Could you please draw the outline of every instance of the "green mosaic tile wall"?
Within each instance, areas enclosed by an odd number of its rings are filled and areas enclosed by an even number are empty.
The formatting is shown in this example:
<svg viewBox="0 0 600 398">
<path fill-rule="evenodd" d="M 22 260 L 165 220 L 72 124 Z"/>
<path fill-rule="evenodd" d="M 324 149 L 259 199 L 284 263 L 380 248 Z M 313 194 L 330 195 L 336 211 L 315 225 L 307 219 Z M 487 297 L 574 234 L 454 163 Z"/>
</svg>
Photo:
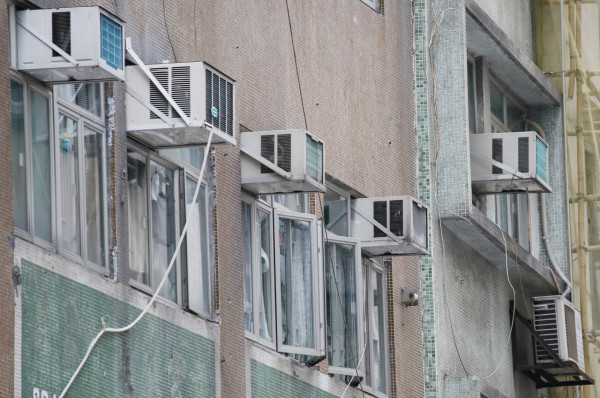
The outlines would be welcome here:
<svg viewBox="0 0 600 398">
<path fill-rule="evenodd" d="M 273 397 L 282 398 L 308 397 L 315 398 L 335 398 L 336 396 L 331 394 L 305 382 L 301 381 L 294 377 L 259 362 L 255 360 L 251 360 L 251 385 L 253 398 L 269 398 Z"/>
<path fill-rule="evenodd" d="M 146 315 L 134 328 L 123 334 L 104 335 L 97 344 L 81 372 L 69 391 L 67 397 L 216 397 L 215 344 L 210 340 L 190 332 L 152 315 Z M 35 391 L 49 393 L 49 397 L 58 396 L 68 381 L 84 355 L 90 342 L 101 328 L 101 316 L 110 315 L 110 326 L 119 326 L 127 324 L 137 316 L 141 310 L 30 262 L 22 260 L 22 396 L 35 396 Z"/>
<path fill-rule="evenodd" d="M 418 183 L 419 191 L 419 198 L 430 207 L 428 225 L 432 225 L 431 176 L 429 126 L 429 112 L 428 108 L 429 98 L 427 79 L 427 49 L 428 35 L 427 12 L 428 2 L 424 0 L 415 0 L 414 5 L 415 72 L 415 90 L 416 122 L 418 145 L 418 153 L 419 175 Z M 421 259 L 421 305 L 423 309 L 423 339 L 425 356 L 424 360 L 425 382 L 425 394 L 427 398 L 437 396 L 437 383 L 436 362 L 433 281 L 433 265 L 431 256 L 426 256 Z M 430 250 L 433 250 L 433 244 L 432 233 L 430 228 Z"/>
</svg>

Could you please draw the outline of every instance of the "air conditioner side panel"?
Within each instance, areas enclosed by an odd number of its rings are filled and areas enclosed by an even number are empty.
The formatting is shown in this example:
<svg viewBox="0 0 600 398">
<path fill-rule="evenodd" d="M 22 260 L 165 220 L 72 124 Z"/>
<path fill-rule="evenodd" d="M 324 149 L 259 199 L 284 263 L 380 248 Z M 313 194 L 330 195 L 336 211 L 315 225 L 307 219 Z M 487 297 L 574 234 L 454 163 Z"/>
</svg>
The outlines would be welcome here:
<svg viewBox="0 0 600 398">
<path fill-rule="evenodd" d="M 193 95 L 191 95 L 191 118 L 192 122 L 200 124 L 206 121 L 206 74 L 204 64 L 205 63 L 200 62 L 196 63 L 192 63 L 190 73 L 190 84 Z"/>
<path fill-rule="evenodd" d="M 17 24 L 16 28 L 17 32 L 17 51 L 18 69 L 25 69 L 32 65 L 48 65 L 51 63 L 52 51 L 49 47 L 25 29 L 22 25 L 29 27 L 34 27 L 37 32 L 45 37 L 51 38 L 52 30 L 50 13 L 36 12 L 38 10 L 23 10 L 16 13 Z"/>
</svg>

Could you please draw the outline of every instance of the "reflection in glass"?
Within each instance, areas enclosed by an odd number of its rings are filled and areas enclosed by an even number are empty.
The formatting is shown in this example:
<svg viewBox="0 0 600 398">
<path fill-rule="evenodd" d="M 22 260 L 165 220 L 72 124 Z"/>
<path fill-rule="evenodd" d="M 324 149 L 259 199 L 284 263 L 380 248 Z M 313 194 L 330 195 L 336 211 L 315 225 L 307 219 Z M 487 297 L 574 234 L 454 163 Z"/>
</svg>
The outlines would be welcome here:
<svg viewBox="0 0 600 398">
<path fill-rule="evenodd" d="M 245 329 L 250 332 L 254 332 L 254 320 L 253 297 L 253 282 L 252 251 L 252 236 L 251 232 L 252 221 L 251 204 L 242 201 L 242 222 L 243 244 L 244 281 L 244 309 Z"/>
<path fill-rule="evenodd" d="M 61 205 L 60 222 L 62 234 L 62 245 L 63 249 L 81 256 L 80 206 L 79 192 L 80 180 L 78 164 L 79 160 L 79 139 L 78 122 L 64 115 L 59 116 L 60 173 L 61 195 Z"/>
<path fill-rule="evenodd" d="M 12 158 L 13 182 L 14 226 L 24 231 L 28 231 L 27 183 L 27 168 L 25 130 L 24 97 L 23 85 L 15 81 L 11 81 L 11 109 L 12 131 Z"/>
<path fill-rule="evenodd" d="M 105 265 L 104 238 L 104 225 L 103 221 L 104 217 L 103 194 L 104 189 L 102 176 L 104 155 L 102 134 L 87 127 L 84 127 L 84 143 L 86 194 L 86 221 L 87 253 L 88 260 L 98 265 Z"/>
<path fill-rule="evenodd" d="M 271 223 L 269 214 L 257 208 L 256 214 L 257 244 L 259 249 L 260 279 L 259 277 L 260 306 L 259 312 L 260 320 L 259 327 L 260 337 L 270 341 L 273 339 L 273 317 L 272 282 L 272 273 L 273 271 L 271 257 L 271 238 L 270 227 Z"/>
<path fill-rule="evenodd" d="M 40 93 L 34 90 L 30 90 L 31 113 L 30 117 L 32 136 L 33 201 L 34 209 L 34 230 L 35 236 L 48 242 L 52 242 L 52 207 L 51 195 L 52 191 L 51 180 L 51 163 L 50 140 L 49 115 L 49 99 Z"/>
<path fill-rule="evenodd" d="M 131 278 L 146 285 L 150 285 L 149 274 L 148 245 L 147 238 L 148 233 L 147 210 L 147 166 L 145 158 L 140 154 L 132 149 L 128 148 L 127 164 L 128 184 L 128 219 L 129 225 L 128 229 L 129 233 L 129 266 Z"/>
</svg>

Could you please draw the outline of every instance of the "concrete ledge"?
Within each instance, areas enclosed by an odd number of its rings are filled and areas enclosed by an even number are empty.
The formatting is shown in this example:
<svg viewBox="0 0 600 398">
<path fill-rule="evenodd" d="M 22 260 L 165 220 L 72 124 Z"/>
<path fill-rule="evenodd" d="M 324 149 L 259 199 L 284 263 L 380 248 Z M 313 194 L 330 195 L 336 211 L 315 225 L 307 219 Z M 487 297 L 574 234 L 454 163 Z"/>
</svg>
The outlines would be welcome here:
<svg viewBox="0 0 600 398">
<path fill-rule="evenodd" d="M 456 216 L 442 217 L 442 223 L 463 242 L 477 251 L 491 263 L 504 270 L 506 262 L 506 256 L 504 240 L 500 228 L 475 207 L 471 206 L 469 214 L 462 218 Z M 516 289 L 520 279 L 532 295 L 556 294 L 557 290 L 549 270 L 527 251 L 506 234 L 504 234 L 508 256 L 509 276 Z M 567 287 L 561 281 L 560 285 L 563 290 Z"/>
<path fill-rule="evenodd" d="M 489 63 L 491 71 L 501 80 L 511 83 L 511 90 L 530 106 L 556 106 L 561 104 L 561 96 L 560 92 L 529 57 L 524 54 L 509 38 L 503 30 L 476 4 L 475 0 L 465 0 L 466 16 L 467 47 L 472 56 L 483 56 Z"/>
</svg>

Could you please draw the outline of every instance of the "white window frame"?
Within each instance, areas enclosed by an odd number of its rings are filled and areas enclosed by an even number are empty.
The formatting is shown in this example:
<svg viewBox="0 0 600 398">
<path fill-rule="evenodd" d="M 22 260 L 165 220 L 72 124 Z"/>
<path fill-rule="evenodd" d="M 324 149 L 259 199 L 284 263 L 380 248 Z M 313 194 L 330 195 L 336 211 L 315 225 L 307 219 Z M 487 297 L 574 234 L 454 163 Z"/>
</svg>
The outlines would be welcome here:
<svg viewBox="0 0 600 398">
<path fill-rule="evenodd" d="M 108 255 L 108 237 L 106 181 L 106 131 L 99 117 L 82 108 L 61 99 L 54 93 L 55 102 L 54 111 L 54 136 L 53 134 L 55 167 L 57 171 L 55 179 L 57 187 L 63 187 L 60 175 L 60 153 L 61 147 L 60 143 L 59 126 L 61 114 L 77 122 L 79 138 L 78 143 L 78 166 L 79 184 L 78 188 L 79 194 L 79 231 L 81 238 L 80 244 L 81 255 L 70 252 L 62 247 L 62 226 L 60 222 L 55 222 L 57 234 L 56 244 L 63 256 L 102 273 L 107 273 Z M 87 252 L 86 215 L 86 199 L 85 156 L 85 142 L 84 135 L 86 127 L 100 134 L 102 138 L 102 150 L 103 154 L 101 171 L 102 187 L 102 211 L 104 216 L 101 221 L 103 225 L 103 254 L 105 264 L 96 264 L 88 260 Z M 55 203 L 56 220 L 60 220 L 62 215 L 61 196 L 64 189 L 55 189 L 56 194 Z"/>
<path fill-rule="evenodd" d="M 16 235 L 48 250 L 56 250 L 55 245 L 57 241 L 56 226 L 56 200 L 55 195 L 56 187 L 55 174 L 54 131 L 53 102 L 53 96 L 51 91 L 36 82 L 17 73 L 11 73 L 9 78 L 23 86 L 24 123 L 25 145 L 25 162 L 27 182 L 26 185 L 27 209 L 27 222 L 28 232 L 18 228 L 14 228 Z M 34 193 L 33 158 L 33 148 L 31 118 L 31 103 L 30 90 L 33 90 L 44 96 L 48 101 L 49 160 L 50 162 L 50 184 L 52 192 L 50 196 L 51 222 L 51 242 L 46 241 L 36 236 L 35 232 L 34 213 L 34 202 L 33 197 Z"/>
<path fill-rule="evenodd" d="M 327 240 L 325 244 L 325 249 L 327 252 L 324 257 L 328 262 L 330 257 L 333 261 L 334 256 L 331 255 L 329 244 L 334 244 L 352 245 L 355 249 L 355 260 L 356 294 L 356 317 L 357 339 L 357 345 L 354 349 L 353 355 L 358 367 L 358 377 L 364 377 L 364 363 L 358 363 L 365 346 L 364 337 L 365 324 L 364 326 L 365 317 L 363 313 L 364 307 L 362 272 L 361 249 L 360 240 L 347 237 L 343 237 L 335 235 L 329 232 L 327 236 Z M 333 374 L 352 376 L 356 376 L 357 370 L 355 367 L 350 368 L 346 367 L 328 365 L 328 373 Z M 337 300 L 337 291 L 329 295 L 334 298 L 338 304 L 337 308 L 339 309 L 339 300 Z M 345 340 L 348 337 L 344 326 L 344 335 L 341 337 Z M 327 347 L 327 352 L 329 355 L 329 347 Z M 324 266 L 329 266 L 329 263 Z"/>
<path fill-rule="evenodd" d="M 364 293 L 365 300 L 364 303 L 367 310 L 365 314 L 366 328 L 365 327 L 366 339 L 365 350 L 369 350 L 369 355 L 364 357 L 370 359 L 365 365 L 365 377 L 362 383 L 364 390 L 378 397 L 387 397 L 390 393 L 390 374 L 388 320 L 387 283 L 387 275 L 386 268 L 382 265 L 378 263 L 372 258 L 368 258 L 363 256 L 362 260 L 366 262 L 366 279 L 365 283 L 366 289 Z M 367 371 L 366 367 L 373 369 L 374 367 L 372 339 L 370 337 L 372 332 L 371 327 L 373 320 L 371 319 L 372 313 L 370 310 L 372 306 L 371 300 L 372 296 L 370 287 L 371 277 L 371 270 L 381 274 L 382 278 L 382 301 L 384 306 L 383 311 L 384 326 L 380 325 L 384 330 L 384 349 L 385 357 L 383 360 L 386 366 L 386 392 L 379 391 L 371 385 L 371 381 L 366 378 Z"/>
<path fill-rule="evenodd" d="M 251 215 L 250 220 L 250 235 L 252 278 L 252 299 L 254 331 L 245 330 L 246 337 L 274 350 L 277 348 L 277 313 L 276 296 L 275 292 L 276 288 L 276 280 L 275 275 L 277 266 L 275 262 L 274 251 L 274 218 L 272 208 L 263 201 L 255 200 L 248 195 L 242 194 L 242 201 L 250 206 Z M 258 298 L 262 292 L 260 288 L 260 272 L 261 266 L 259 249 L 256 235 L 258 226 L 256 216 L 257 209 L 269 214 L 270 220 L 269 230 L 270 236 L 270 252 L 267 254 L 270 256 L 272 269 L 271 276 L 271 289 L 270 293 L 271 297 L 272 309 L 271 320 L 272 330 L 270 330 L 272 337 L 271 341 L 265 339 L 260 336 L 259 326 L 260 322 L 260 302 Z"/>
<path fill-rule="evenodd" d="M 176 275 L 177 287 L 176 301 L 174 302 L 166 298 L 158 296 L 164 302 L 176 304 L 206 319 L 214 319 L 215 315 L 214 306 L 214 267 L 209 243 L 210 236 L 213 232 L 212 223 L 212 211 L 209 204 L 209 192 L 206 179 L 202 176 L 200 189 L 204 190 L 205 196 L 206 231 L 207 231 L 206 241 L 200 243 L 201 250 L 206 250 L 208 263 L 202 265 L 208 267 L 209 311 L 207 312 L 189 303 L 189 290 L 195 288 L 189 284 L 191 267 L 187 267 L 188 246 L 185 238 L 176 260 L 174 267 Z M 152 161 L 173 171 L 174 195 L 175 240 L 179 240 L 186 217 L 186 211 L 187 199 L 185 193 L 187 177 L 196 183 L 200 177 L 199 169 L 180 161 L 175 157 L 163 152 L 158 153 L 134 141 L 128 141 L 127 147 L 146 159 L 146 166 L 149 171 Z M 149 181 L 151 177 L 148 172 L 147 178 L 146 207 L 146 220 L 147 226 L 145 239 L 147 243 L 148 259 L 147 269 L 149 284 L 145 284 L 128 276 L 129 285 L 150 295 L 154 293 L 159 281 L 152 281 L 152 262 L 151 243 L 152 229 L 150 187 Z M 188 279 L 186 283 L 182 282 L 184 277 Z M 195 255 L 201 257 L 201 253 Z"/>
<path fill-rule="evenodd" d="M 323 354 L 322 329 L 323 309 L 321 304 L 322 290 L 322 286 L 319 280 L 323 274 L 319 269 L 320 262 L 318 258 L 319 248 L 317 241 L 317 220 L 315 215 L 275 209 L 273 213 L 274 233 L 276 239 L 279 235 L 279 222 L 280 218 L 296 220 L 309 222 L 311 226 L 311 261 L 313 280 L 312 280 L 313 314 L 313 332 L 315 347 L 299 347 L 283 344 L 282 316 L 281 277 L 280 250 L 277 238 L 274 245 L 275 251 L 276 289 L 277 333 L 277 350 L 284 353 L 305 355 L 312 356 L 319 356 Z"/>
</svg>

